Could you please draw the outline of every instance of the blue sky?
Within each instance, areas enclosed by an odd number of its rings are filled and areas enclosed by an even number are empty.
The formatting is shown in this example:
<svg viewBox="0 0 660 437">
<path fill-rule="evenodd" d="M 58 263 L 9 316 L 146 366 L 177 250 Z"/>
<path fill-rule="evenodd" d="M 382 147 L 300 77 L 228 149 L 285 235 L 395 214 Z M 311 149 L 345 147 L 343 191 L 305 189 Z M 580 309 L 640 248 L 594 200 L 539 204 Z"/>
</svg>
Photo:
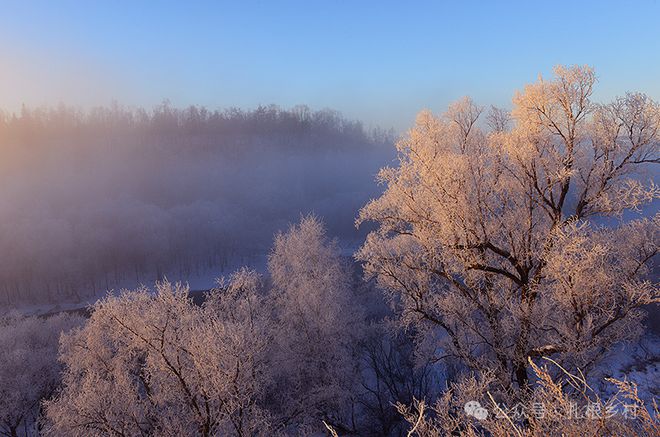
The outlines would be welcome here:
<svg viewBox="0 0 660 437">
<path fill-rule="evenodd" d="M 0 107 L 15 111 L 23 102 L 31 106 L 64 103 L 85 107 L 117 101 L 127 105 L 153 106 L 167 97 L 176 105 L 200 104 L 212 108 L 233 106 L 248 107 L 271 103 L 287 106 L 304 103 L 314 108 L 330 107 L 370 124 L 405 129 L 422 107 L 441 112 L 447 104 L 463 95 L 470 95 L 482 104 L 509 105 L 512 93 L 541 74 L 549 75 L 554 64 L 588 64 L 595 67 L 599 80 L 595 98 L 605 101 L 628 90 L 643 91 L 660 100 L 660 1 L 612 2 L 532 1 L 528 2 L 426 1 L 274 1 L 270 2 L 226 1 L 60 1 L 0 0 Z"/>
</svg>

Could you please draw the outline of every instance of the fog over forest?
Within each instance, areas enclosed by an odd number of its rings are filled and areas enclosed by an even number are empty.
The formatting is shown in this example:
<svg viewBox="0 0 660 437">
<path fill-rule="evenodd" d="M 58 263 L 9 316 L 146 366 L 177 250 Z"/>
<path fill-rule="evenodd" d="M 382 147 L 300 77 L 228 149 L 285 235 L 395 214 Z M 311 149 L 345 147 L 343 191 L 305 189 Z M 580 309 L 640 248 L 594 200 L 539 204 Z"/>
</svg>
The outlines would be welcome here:
<svg viewBox="0 0 660 437">
<path fill-rule="evenodd" d="M 116 104 L 85 111 L 65 107 L 33 109 L 24 108 L 19 114 L 0 114 L 0 252 L 5 254 L 0 269 L 0 303 L 6 308 L 32 303 L 72 302 L 97 296 L 108 289 L 152 283 L 157 279 L 184 280 L 203 271 L 221 272 L 225 266 L 267 253 L 275 233 L 311 211 L 323 219 L 330 235 L 338 237 L 343 245 L 354 247 L 366 229 L 356 230 L 354 222 L 358 209 L 382 190 L 373 180 L 379 168 L 390 164 L 395 157 L 393 132 L 380 129 L 366 130 L 359 121 L 348 120 L 332 110 L 313 111 L 302 105 L 287 110 L 273 105 L 250 110 L 232 109 L 212 111 L 199 107 L 178 109 L 165 102 L 152 110 L 126 108 Z"/>
<path fill-rule="evenodd" d="M 660 2 L 555 1 L 551 3 L 422 1 L 418 2 L 193 1 L 154 2 L 8 0 L 0 7 L 0 437 L 516 437 L 660 436 L 660 56 Z"/>
<path fill-rule="evenodd" d="M 513 98 L 511 110 L 478 104 L 469 97 L 460 98 L 439 115 L 422 109 L 411 128 L 396 140 L 392 131 L 369 129 L 330 110 L 313 111 L 306 107 L 211 111 L 198 107 L 178 109 L 166 102 L 149 111 L 113 105 L 85 111 L 66 108 L 26 110 L 0 117 L 0 252 L 0 424 L 0 436 L 69 436 L 248 437 L 295 436 L 433 437 L 460 435 L 471 437 L 622 435 L 660 436 L 657 382 L 660 342 L 656 331 L 660 298 L 657 263 L 660 252 L 660 188 L 654 183 L 660 158 L 660 103 L 642 92 L 629 92 L 606 103 L 590 99 L 598 77 L 590 65 L 557 66 L 551 79 L 525 85 Z"/>
</svg>

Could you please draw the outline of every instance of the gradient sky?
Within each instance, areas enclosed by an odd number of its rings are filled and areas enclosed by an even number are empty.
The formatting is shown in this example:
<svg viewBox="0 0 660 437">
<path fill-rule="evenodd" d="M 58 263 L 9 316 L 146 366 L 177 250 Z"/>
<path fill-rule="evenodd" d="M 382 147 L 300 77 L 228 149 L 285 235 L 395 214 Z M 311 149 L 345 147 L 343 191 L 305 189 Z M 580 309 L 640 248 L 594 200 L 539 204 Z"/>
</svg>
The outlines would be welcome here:
<svg viewBox="0 0 660 437">
<path fill-rule="evenodd" d="M 151 107 L 166 98 L 178 106 L 198 104 L 212 108 L 276 103 L 286 107 L 304 103 L 316 109 L 330 107 L 374 125 L 405 129 L 421 107 L 441 112 L 449 102 L 468 93 L 480 103 L 508 106 L 513 92 L 542 74 L 549 75 L 554 64 L 588 64 L 595 67 L 599 80 L 595 98 L 605 101 L 628 90 L 642 91 L 660 101 L 660 2 L 656 0 L 624 1 L 533 1 L 525 2 L 429 1 L 279 1 L 265 2 L 237 1 L 65 1 L 0 0 L 0 107 L 14 112 L 24 103 L 30 106 L 62 103 L 84 107 L 116 101 L 123 104 Z"/>
</svg>

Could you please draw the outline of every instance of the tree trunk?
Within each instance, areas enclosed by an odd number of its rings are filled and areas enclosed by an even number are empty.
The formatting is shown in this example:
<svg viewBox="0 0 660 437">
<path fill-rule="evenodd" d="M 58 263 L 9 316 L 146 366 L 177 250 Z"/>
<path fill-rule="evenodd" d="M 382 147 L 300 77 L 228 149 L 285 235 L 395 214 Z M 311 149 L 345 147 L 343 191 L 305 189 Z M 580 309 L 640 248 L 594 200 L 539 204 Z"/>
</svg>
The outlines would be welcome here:
<svg viewBox="0 0 660 437">
<path fill-rule="evenodd" d="M 520 389 L 523 389 L 527 387 L 529 383 L 529 378 L 527 372 L 527 366 L 525 362 L 519 362 L 515 368 L 515 373 L 517 382 Z"/>
</svg>

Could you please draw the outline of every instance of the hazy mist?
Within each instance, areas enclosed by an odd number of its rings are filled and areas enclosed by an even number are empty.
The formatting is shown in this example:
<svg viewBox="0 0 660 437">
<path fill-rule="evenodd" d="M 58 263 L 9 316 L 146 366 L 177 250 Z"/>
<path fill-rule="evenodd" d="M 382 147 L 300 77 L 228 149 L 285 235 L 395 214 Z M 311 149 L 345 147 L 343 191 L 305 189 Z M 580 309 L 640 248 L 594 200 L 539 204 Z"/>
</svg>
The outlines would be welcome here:
<svg viewBox="0 0 660 437">
<path fill-rule="evenodd" d="M 4 257 L 0 269 L 0 302 L 10 306 L 27 302 L 75 301 L 119 286 L 149 283 L 165 275 L 172 280 L 183 280 L 201 270 L 217 270 L 237 259 L 265 253 L 272 242 L 273 234 L 305 213 L 314 212 L 324 219 L 330 233 L 349 245 L 359 237 L 353 223 L 358 208 L 380 192 L 373 179 L 378 169 L 394 159 L 393 133 L 377 130 L 367 132 L 359 122 L 347 120 L 332 110 L 314 111 L 302 106 L 287 110 L 272 106 L 246 111 L 235 109 L 212 111 L 197 107 L 179 110 L 165 103 L 151 110 L 127 109 L 116 105 L 83 112 L 65 107 L 29 110 L 0 117 L 0 228 L 0 251 Z"/>
</svg>

